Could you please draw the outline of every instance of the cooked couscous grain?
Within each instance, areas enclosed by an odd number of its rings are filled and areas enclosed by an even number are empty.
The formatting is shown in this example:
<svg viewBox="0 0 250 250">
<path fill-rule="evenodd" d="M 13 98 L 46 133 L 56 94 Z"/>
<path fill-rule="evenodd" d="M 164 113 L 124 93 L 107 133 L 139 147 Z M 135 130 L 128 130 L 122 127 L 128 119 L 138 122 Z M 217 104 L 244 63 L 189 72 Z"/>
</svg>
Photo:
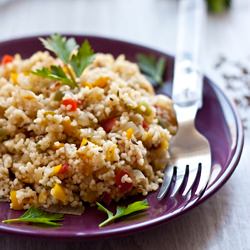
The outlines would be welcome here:
<svg viewBox="0 0 250 250">
<path fill-rule="evenodd" d="M 146 195 L 151 191 L 157 190 L 163 178 L 163 170 L 168 162 L 168 147 L 169 141 L 176 128 L 176 123 L 171 101 L 168 97 L 161 95 L 156 95 L 150 83 L 140 72 L 137 65 L 128 61 L 122 55 L 115 59 L 110 54 L 96 54 L 94 61 L 86 68 L 79 79 L 80 87 L 73 89 L 66 85 L 61 85 L 56 81 L 42 78 L 31 73 L 31 71 L 53 65 L 60 65 L 61 61 L 50 56 L 48 52 L 38 52 L 27 59 L 22 59 L 20 55 L 16 55 L 13 60 L 0 66 L 0 199 L 9 199 L 11 208 L 16 209 L 26 209 L 32 206 L 47 208 L 58 205 L 76 208 L 83 207 L 83 202 L 92 203 L 102 200 L 104 196 L 116 201 L 129 195 L 141 194 Z"/>
</svg>

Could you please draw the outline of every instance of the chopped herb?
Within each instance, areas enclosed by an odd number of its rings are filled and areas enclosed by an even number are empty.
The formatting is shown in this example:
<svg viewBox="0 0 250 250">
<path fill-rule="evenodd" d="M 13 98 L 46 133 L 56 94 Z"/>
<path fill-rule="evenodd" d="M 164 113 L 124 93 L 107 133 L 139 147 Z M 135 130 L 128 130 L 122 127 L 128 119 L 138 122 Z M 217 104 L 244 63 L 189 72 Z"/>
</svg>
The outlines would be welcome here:
<svg viewBox="0 0 250 250">
<path fill-rule="evenodd" d="M 75 55 L 74 53 L 69 63 L 72 67 L 74 70 L 77 77 L 80 77 L 84 69 L 92 62 L 94 57 L 93 58 L 94 53 L 88 41 L 86 39 L 79 49 Z"/>
<path fill-rule="evenodd" d="M 140 69 L 146 76 L 151 83 L 154 87 L 157 87 L 163 84 L 163 75 L 165 70 L 166 62 L 164 58 L 162 57 L 157 60 L 156 56 L 150 55 L 138 54 L 137 57 L 138 64 Z"/>
<path fill-rule="evenodd" d="M 99 227 L 103 227 L 117 219 L 121 218 L 134 213 L 148 209 L 149 207 L 148 201 L 146 199 L 142 201 L 138 201 L 131 204 L 126 207 L 120 206 L 117 207 L 116 212 L 115 214 L 114 214 L 102 205 L 101 204 L 97 202 L 98 210 L 99 210 L 107 214 L 108 216 L 108 218 L 106 220 L 99 224 Z"/>
<path fill-rule="evenodd" d="M 77 87 L 77 83 L 68 77 L 63 70 L 61 66 L 57 66 L 53 65 L 49 70 L 49 68 L 45 68 L 39 69 L 35 71 L 32 71 L 33 74 L 41 77 L 50 79 L 58 81 L 60 81 L 62 84 L 70 86 L 72 88 Z"/>
<path fill-rule="evenodd" d="M 37 70 L 32 73 L 41 77 L 50 79 L 55 80 L 63 84 L 68 85 L 72 88 L 78 87 L 76 77 L 80 77 L 85 68 L 91 63 L 94 57 L 94 52 L 87 40 L 85 40 L 79 48 L 74 38 L 70 38 L 68 39 L 58 34 L 55 34 L 46 39 L 42 38 L 39 38 L 45 47 L 45 48 L 53 52 L 57 57 L 61 59 L 64 64 L 63 67 L 54 65 L 49 68 L 44 68 Z"/>
<path fill-rule="evenodd" d="M 63 92 L 59 90 L 60 91 L 57 91 L 54 95 L 54 101 L 61 101 L 64 96 L 64 93 Z"/>
<path fill-rule="evenodd" d="M 64 219 L 64 215 L 62 214 L 49 213 L 34 207 L 30 207 L 22 216 L 18 217 L 20 218 L 8 219 L 1 222 L 6 223 L 18 223 L 20 222 L 38 224 L 42 224 L 50 226 L 60 226 L 61 224 L 55 221 L 60 221 Z"/>
<path fill-rule="evenodd" d="M 66 64 L 69 63 L 70 57 L 71 59 L 72 54 L 78 47 L 78 46 L 74 38 L 65 39 L 67 38 L 62 36 L 58 34 L 55 34 L 50 37 L 46 39 L 40 38 L 40 40 L 43 44 L 45 48 L 53 52 L 58 57 Z"/>
</svg>

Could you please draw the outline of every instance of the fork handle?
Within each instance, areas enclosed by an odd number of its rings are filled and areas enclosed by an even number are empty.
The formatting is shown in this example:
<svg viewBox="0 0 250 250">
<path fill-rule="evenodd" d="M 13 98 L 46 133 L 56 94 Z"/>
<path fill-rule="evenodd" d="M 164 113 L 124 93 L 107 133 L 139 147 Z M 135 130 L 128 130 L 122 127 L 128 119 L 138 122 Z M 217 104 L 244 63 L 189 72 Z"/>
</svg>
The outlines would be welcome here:
<svg viewBox="0 0 250 250">
<path fill-rule="evenodd" d="M 204 23 L 206 15 L 206 4 L 204 0 L 181 0 L 179 4 L 178 22 L 177 37 L 177 45 L 176 58 L 174 72 L 174 77 L 172 95 L 175 104 L 181 106 L 190 106 L 196 104 L 198 110 L 202 105 L 202 74 L 200 68 L 200 52 L 202 32 L 204 27 Z"/>
</svg>

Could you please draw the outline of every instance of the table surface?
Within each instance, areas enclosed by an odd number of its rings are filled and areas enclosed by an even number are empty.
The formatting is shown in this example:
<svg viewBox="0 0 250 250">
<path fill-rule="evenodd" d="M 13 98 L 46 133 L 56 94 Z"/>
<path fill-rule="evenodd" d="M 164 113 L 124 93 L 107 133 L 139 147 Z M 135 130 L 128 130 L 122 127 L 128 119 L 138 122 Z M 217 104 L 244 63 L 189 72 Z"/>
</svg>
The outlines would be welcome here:
<svg viewBox="0 0 250 250">
<path fill-rule="evenodd" d="M 107 36 L 132 41 L 160 49 L 167 52 L 174 53 L 175 47 L 177 0 L 171 0 L 49 0 L 0 0 L 0 41 L 21 36 L 55 32 L 61 33 L 65 32 L 90 34 Z M 10 250 L 17 249 L 44 249 L 48 250 L 81 249 L 129 249 L 133 250 L 160 249 L 183 249 L 187 250 L 206 249 L 250 249 L 250 214 L 249 209 L 250 205 L 249 182 L 250 174 L 249 161 L 247 155 L 250 145 L 249 132 L 246 130 L 246 138 L 242 158 L 236 171 L 223 188 L 206 202 L 197 208 L 171 222 L 148 231 L 121 238 L 94 241 L 90 242 L 52 242 L 44 240 L 22 238 L 18 240 L 10 236 L 0 236 L 0 249 Z M 249 30 L 250 16 L 250 0 L 233 0 L 234 4 L 230 13 L 218 16 L 209 16 L 206 29 L 204 65 L 206 73 L 217 81 L 224 89 L 224 83 L 221 79 L 219 74 L 213 67 L 219 55 L 224 55 L 233 60 L 245 60 L 250 54 L 250 34 Z M 243 112 L 247 114 L 247 110 Z"/>
</svg>

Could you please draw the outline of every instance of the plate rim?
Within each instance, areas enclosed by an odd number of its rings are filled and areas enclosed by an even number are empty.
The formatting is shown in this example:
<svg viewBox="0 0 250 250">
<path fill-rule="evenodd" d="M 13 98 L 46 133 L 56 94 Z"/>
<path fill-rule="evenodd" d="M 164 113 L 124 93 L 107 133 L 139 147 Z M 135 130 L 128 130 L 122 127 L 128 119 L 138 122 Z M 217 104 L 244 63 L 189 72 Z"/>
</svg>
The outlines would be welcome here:
<svg viewBox="0 0 250 250">
<path fill-rule="evenodd" d="M 39 236 L 44 238 L 59 239 L 82 239 L 87 240 L 101 238 L 107 238 L 130 234 L 141 231 L 147 230 L 168 222 L 184 214 L 203 203 L 219 190 L 229 179 L 235 170 L 239 162 L 242 153 L 244 142 L 244 135 L 243 126 L 236 106 L 223 90 L 209 77 L 208 78 L 205 74 L 204 79 L 210 86 L 215 91 L 220 93 L 229 106 L 233 115 L 235 127 L 237 132 L 235 149 L 226 169 L 223 173 L 205 192 L 201 199 L 195 203 L 188 206 L 183 210 L 173 215 L 169 214 L 161 216 L 158 218 L 153 219 L 133 225 L 128 225 L 120 228 L 111 229 L 103 231 L 100 228 L 100 231 L 89 234 L 85 233 L 67 232 L 50 232 L 52 231 L 43 232 L 32 230 L 26 230 L 5 226 L 4 224 L 0 225 L 0 233 L 3 234 L 16 235 L 25 237 L 35 237 Z M 136 47 L 141 49 L 145 49 L 157 54 L 164 54 L 169 57 L 174 59 L 174 56 L 168 53 L 146 45 L 142 45 L 135 42 L 103 36 L 74 33 L 63 33 L 64 36 L 72 36 L 78 38 L 99 39 L 105 41 L 123 43 L 124 45 Z M 0 41 L 0 46 L 11 43 L 24 42 L 32 39 L 36 39 L 40 36 L 48 36 L 51 34 L 37 34 L 30 36 L 16 37 Z"/>
</svg>

